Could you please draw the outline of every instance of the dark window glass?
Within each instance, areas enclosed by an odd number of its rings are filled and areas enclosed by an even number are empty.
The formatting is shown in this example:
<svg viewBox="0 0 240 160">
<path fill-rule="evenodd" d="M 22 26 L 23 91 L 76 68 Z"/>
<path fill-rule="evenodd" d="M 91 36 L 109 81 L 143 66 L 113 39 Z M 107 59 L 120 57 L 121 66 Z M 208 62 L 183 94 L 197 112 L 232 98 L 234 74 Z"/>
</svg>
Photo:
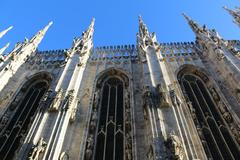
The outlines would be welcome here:
<svg viewBox="0 0 240 160">
<path fill-rule="evenodd" d="M 22 99 L 17 107 L 15 112 L 9 121 L 3 129 L 0 134 L 0 159 L 3 160 L 8 160 L 12 159 L 15 154 L 16 150 L 20 147 L 21 143 L 26 135 L 30 127 L 31 123 L 33 120 L 32 119 L 38 107 L 40 101 L 42 97 L 46 91 L 48 86 L 46 82 L 39 82 L 29 87 L 25 95 L 23 95 Z"/>
<path fill-rule="evenodd" d="M 104 83 L 103 88 L 101 99 L 100 116 L 98 124 L 97 140 L 96 145 L 95 156 L 95 160 L 123 160 L 124 154 L 124 126 L 123 121 L 124 117 L 123 94 L 123 83 L 117 78 L 110 78 Z"/>
<path fill-rule="evenodd" d="M 197 119 L 195 122 L 197 126 L 200 126 L 203 133 L 202 141 L 206 151 L 208 157 L 218 160 L 219 159 L 240 159 L 240 152 L 237 143 L 233 139 L 229 131 L 225 125 L 225 121 L 222 117 L 215 104 L 205 85 L 201 80 L 201 79 L 196 76 L 192 75 L 184 75 L 181 79 L 181 87 L 185 92 L 188 100 L 192 102 L 192 107 L 194 108 Z"/>
</svg>

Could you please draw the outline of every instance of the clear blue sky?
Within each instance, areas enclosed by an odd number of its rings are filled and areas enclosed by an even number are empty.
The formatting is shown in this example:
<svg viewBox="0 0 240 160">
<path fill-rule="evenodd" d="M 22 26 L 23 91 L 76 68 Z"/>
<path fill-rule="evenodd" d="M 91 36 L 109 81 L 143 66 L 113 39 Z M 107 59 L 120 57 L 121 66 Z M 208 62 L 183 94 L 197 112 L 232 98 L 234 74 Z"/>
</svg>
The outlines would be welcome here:
<svg viewBox="0 0 240 160">
<path fill-rule="evenodd" d="M 240 39 L 240 28 L 236 25 L 232 23 L 232 17 L 221 7 L 225 5 L 232 9 L 236 6 L 240 6 L 239 0 L 1 0 L 0 31 L 11 25 L 15 26 L 9 33 L 0 40 L 0 48 L 6 43 L 11 42 L 10 50 L 12 49 L 15 43 L 19 41 L 23 41 L 25 37 L 30 37 L 52 20 L 54 23 L 38 48 L 41 50 L 70 48 L 72 40 L 75 36 L 81 35 L 82 31 L 86 29 L 90 23 L 92 17 L 96 18 L 95 24 L 94 43 L 95 46 L 124 44 L 135 44 L 136 40 L 136 34 L 138 30 L 138 15 L 141 14 L 150 32 L 155 31 L 159 42 L 194 41 L 195 39 L 194 35 L 181 14 L 183 12 L 187 13 L 188 15 L 201 24 L 206 24 L 210 28 L 214 28 L 226 39 Z"/>
</svg>

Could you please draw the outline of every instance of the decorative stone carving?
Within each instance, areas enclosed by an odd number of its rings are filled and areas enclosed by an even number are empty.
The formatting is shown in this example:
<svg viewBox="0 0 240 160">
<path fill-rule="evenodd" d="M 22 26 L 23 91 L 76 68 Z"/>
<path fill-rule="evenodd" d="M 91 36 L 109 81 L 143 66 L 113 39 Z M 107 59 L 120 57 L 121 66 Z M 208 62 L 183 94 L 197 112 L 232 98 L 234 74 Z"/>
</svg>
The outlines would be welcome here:
<svg viewBox="0 0 240 160">
<path fill-rule="evenodd" d="M 57 111 L 59 108 L 63 95 L 63 90 L 61 89 L 58 90 L 60 91 L 57 91 L 56 95 L 55 95 L 53 100 L 49 108 L 50 111 Z"/>
<path fill-rule="evenodd" d="M 62 108 L 63 111 L 67 111 L 72 103 L 73 99 L 74 88 L 73 90 L 69 90 L 67 95 L 64 100 Z"/>
<path fill-rule="evenodd" d="M 100 95 L 100 89 L 97 89 L 97 90 L 94 94 L 93 109 L 97 109 L 98 104 L 99 100 L 99 95 L 100 97 L 99 93 Z"/>
<path fill-rule="evenodd" d="M 169 157 L 170 159 L 174 159 L 183 160 L 185 156 L 184 149 L 181 141 L 178 136 L 177 137 L 174 133 L 170 133 L 169 137 L 168 138 L 165 142 L 166 147 L 170 150 L 171 154 Z"/>
<path fill-rule="evenodd" d="M 70 121 L 71 123 L 75 121 L 76 117 L 77 108 L 72 108 L 70 117 Z"/>
<path fill-rule="evenodd" d="M 85 160 L 91 160 L 92 158 L 93 153 L 94 143 L 93 135 L 91 134 L 90 134 L 87 140 L 87 146 L 85 156 Z"/>
<path fill-rule="evenodd" d="M 235 138 L 238 143 L 239 145 L 240 143 L 240 130 L 239 126 L 233 123 L 231 123 L 230 126 L 230 128 Z"/>
<path fill-rule="evenodd" d="M 225 103 L 224 105 L 222 101 L 219 101 L 218 106 L 219 110 L 223 116 L 223 117 L 226 121 L 226 122 L 230 123 L 233 122 L 232 116 L 231 115 L 228 111 L 225 105 Z"/>
<path fill-rule="evenodd" d="M 224 52 L 221 48 L 220 46 L 216 48 L 215 47 L 215 52 L 218 60 L 220 61 L 221 60 L 225 57 Z"/>
<path fill-rule="evenodd" d="M 61 153 L 59 157 L 59 160 L 69 160 L 70 158 L 68 154 L 64 151 L 64 152 Z"/>
<path fill-rule="evenodd" d="M 0 120 L 0 129 L 4 128 L 7 123 L 8 123 L 10 116 L 10 115 L 6 113 L 6 114 L 3 115 Z"/>
<path fill-rule="evenodd" d="M 39 160 L 39 157 L 40 153 L 43 153 L 47 145 L 48 144 L 44 141 L 43 137 L 41 137 L 36 145 L 33 147 L 31 153 L 30 151 L 30 155 L 28 159 L 31 160 Z"/>
<path fill-rule="evenodd" d="M 193 119 L 195 122 L 197 120 L 196 111 L 194 107 L 192 106 L 192 102 L 188 101 L 190 102 L 187 102 L 187 104 L 188 106 Z"/>
<path fill-rule="evenodd" d="M 218 94 L 215 89 L 216 88 L 211 87 L 209 90 L 213 98 L 216 102 L 220 101 L 220 98 Z"/>
<path fill-rule="evenodd" d="M 169 107 L 169 103 L 167 101 L 167 97 L 166 92 L 163 88 L 163 86 L 161 83 L 157 85 L 157 90 L 159 95 L 160 107 L 164 107 L 162 108 L 166 107 Z"/>
</svg>

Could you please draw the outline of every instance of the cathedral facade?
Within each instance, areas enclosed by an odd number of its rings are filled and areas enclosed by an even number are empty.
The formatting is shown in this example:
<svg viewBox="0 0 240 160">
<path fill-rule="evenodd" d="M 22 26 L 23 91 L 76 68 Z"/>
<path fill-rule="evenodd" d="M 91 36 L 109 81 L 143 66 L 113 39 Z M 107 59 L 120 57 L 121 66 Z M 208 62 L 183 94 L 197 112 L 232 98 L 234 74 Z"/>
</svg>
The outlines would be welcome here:
<svg viewBox="0 0 240 160">
<path fill-rule="evenodd" d="M 196 42 L 158 43 L 155 33 L 149 32 L 141 17 L 139 17 L 139 31 L 136 45 L 130 45 L 93 47 L 94 18 L 82 37 L 74 38 L 71 49 L 44 51 L 40 51 L 36 49 L 52 23 L 52 21 L 29 40 L 16 44 L 14 49 L 8 55 L 2 55 L 8 44 L 0 50 L 0 160 L 69 160 L 156 160 L 169 159 L 188 160 L 197 159 L 201 160 L 210 159 L 240 159 L 240 48 L 240 40 L 225 40 L 215 31 L 199 25 L 184 14 L 186 20 L 196 36 Z M 234 18 L 236 23 L 240 24 L 240 12 L 238 8 L 236 11 L 225 8 Z M 7 32 L 10 28 L 0 33 L 0 38 Z"/>
</svg>

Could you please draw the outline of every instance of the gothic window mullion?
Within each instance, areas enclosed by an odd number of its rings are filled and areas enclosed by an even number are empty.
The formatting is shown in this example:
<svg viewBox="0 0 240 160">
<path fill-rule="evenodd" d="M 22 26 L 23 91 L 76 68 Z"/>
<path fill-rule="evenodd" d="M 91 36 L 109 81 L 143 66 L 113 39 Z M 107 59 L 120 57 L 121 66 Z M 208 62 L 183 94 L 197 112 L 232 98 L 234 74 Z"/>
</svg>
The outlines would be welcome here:
<svg viewBox="0 0 240 160">
<path fill-rule="evenodd" d="M 115 158 L 116 152 L 115 154 L 116 146 L 116 137 L 115 137 L 117 130 L 117 126 L 118 128 L 117 123 L 117 109 L 118 95 L 118 88 L 119 90 L 118 85 L 116 85 L 116 95 L 115 99 L 116 99 L 115 103 L 115 107 L 114 114 L 115 115 L 114 118 L 115 125 L 114 130 L 114 139 L 113 144 L 114 142 L 113 156 L 113 160 L 115 160 Z"/>
<path fill-rule="evenodd" d="M 193 99 L 192 99 L 195 103 L 194 102 L 195 106 L 196 107 L 197 107 L 200 112 L 201 116 L 202 116 L 204 121 L 202 122 L 203 124 L 200 124 L 202 128 L 203 126 L 204 125 L 208 125 L 207 121 L 201 108 L 198 100 L 196 94 L 195 94 L 193 89 L 191 85 L 188 80 L 186 82 L 190 90 Z M 214 149 L 218 151 L 217 155 L 221 156 L 223 160 L 223 158 L 221 152 L 218 145 L 217 144 L 217 143 L 213 137 L 214 137 L 214 136 L 211 131 L 209 131 L 211 135 L 211 138 L 213 138 L 212 140 L 214 143 L 215 148 L 217 149 Z M 210 152 L 212 148 L 209 146 L 209 143 L 207 143 L 208 144 L 208 148 L 210 149 Z M 207 137 L 205 136 L 204 136 L 205 138 Z M 212 156 L 214 156 L 213 153 Z M 189 94 L 188 96 L 190 96 Z M 206 127 L 208 126 L 204 126 Z M 209 126 L 208 127 L 209 129 Z"/>
<path fill-rule="evenodd" d="M 206 124 L 209 129 L 210 127 L 210 132 L 212 135 L 213 138 L 214 136 L 214 141 L 217 148 L 218 148 L 219 152 L 223 157 L 223 158 L 225 157 L 223 156 L 230 152 L 227 152 L 226 154 L 222 154 L 228 149 L 223 145 L 224 146 L 219 145 L 223 140 L 224 142 L 223 138 L 221 142 L 220 143 L 218 138 L 217 140 L 218 136 L 216 139 L 216 134 L 218 133 L 214 132 L 216 133 L 213 133 L 212 126 L 211 127 L 207 119 L 207 118 L 202 109 L 205 106 L 201 106 L 200 104 L 204 105 L 201 103 L 202 101 L 203 100 L 199 99 L 199 95 L 197 91 L 197 88 L 194 87 L 195 83 L 191 83 L 191 88 L 194 96 L 198 104 L 201 109 L 203 116 L 204 114 L 205 124 Z M 225 147 L 225 149 L 222 148 Z M 220 138 L 222 138 L 221 136 Z"/>
<path fill-rule="evenodd" d="M 113 159 L 114 149 L 114 137 L 115 121 L 114 123 L 115 117 L 114 119 L 115 114 L 116 94 L 116 85 L 114 84 L 111 85 L 110 98 L 108 110 L 108 117 L 107 130 L 106 135 L 107 133 L 106 141 L 105 160 L 112 159 Z"/>
<path fill-rule="evenodd" d="M 194 108 L 195 106 L 196 107 L 195 109 L 197 110 L 196 114 L 197 114 L 198 123 L 204 123 L 204 114 L 202 114 L 201 108 L 199 106 L 196 100 L 191 87 L 189 83 L 189 82 L 184 80 L 183 83 L 183 87 L 184 85 L 185 90 L 189 91 L 191 94 L 188 94 L 187 96 L 192 104 Z M 191 108 L 190 109 L 191 111 Z"/>
<path fill-rule="evenodd" d="M 25 137 L 32 121 L 31 120 L 34 115 L 36 110 L 37 110 L 40 100 L 47 88 L 48 84 L 44 81 L 41 81 L 28 86 L 30 89 L 27 90 L 26 94 L 22 94 L 23 98 L 17 106 L 16 110 L 12 113 L 13 115 L 6 126 L 4 131 L 0 134 L 0 139 L 5 138 L 3 141 L 1 139 L 0 150 L 0 159 L 3 160 L 8 160 L 12 159 L 21 144 L 22 140 L 24 140 Z M 22 91 L 21 89 L 20 92 Z"/>
<path fill-rule="evenodd" d="M 190 89 L 193 96 L 192 98 L 194 98 L 191 100 L 194 100 L 195 105 L 198 109 L 198 111 L 199 111 L 202 118 L 203 118 L 202 121 L 199 122 L 202 123 L 206 124 L 207 123 L 205 118 L 204 113 L 200 105 L 196 95 L 192 87 L 191 82 L 190 84 L 187 80 L 187 83 Z M 200 125 L 202 125 L 201 123 Z"/>
<path fill-rule="evenodd" d="M 14 112 L 13 113 L 13 114 L 10 119 L 7 123 L 5 127 L 4 127 L 2 131 L 0 131 L 0 135 L 2 135 L 3 131 L 4 133 L 6 129 L 7 131 L 7 126 L 11 126 L 9 127 L 14 126 L 12 125 L 16 122 L 12 120 L 14 119 L 13 118 L 16 116 L 15 113 L 21 111 L 22 109 L 20 106 L 23 102 L 24 101 L 27 99 L 27 95 L 29 94 L 33 94 L 33 91 L 31 93 L 30 91 L 23 95 L 24 98 L 20 100 L 19 105 L 17 105 Z M 1 147 L 1 142 L 3 142 L 3 139 L 2 141 L 0 137 L 0 149 Z M 33 90 L 34 89 L 32 88 L 29 90 Z"/>
<path fill-rule="evenodd" d="M 8 134 L 7 138 L 5 139 L 5 143 L 1 146 L 0 153 L 0 155 L 3 154 L 2 152 L 6 153 L 7 152 L 6 149 L 8 143 L 8 145 L 11 144 L 11 138 L 13 138 L 13 136 L 11 136 L 14 129 L 14 127 L 18 121 L 19 119 L 19 118 L 24 111 L 25 107 L 26 107 L 26 104 L 28 104 L 30 100 L 34 95 L 35 91 L 35 89 L 33 89 L 33 91 L 31 95 L 27 101 L 27 103 L 25 103 L 25 105 L 23 104 L 24 105 L 21 112 L 19 113 L 21 114 L 16 116 L 16 120 L 14 121 L 13 122 L 12 126 L 9 125 L 7 128 L 6 132 L 8 132 L 4 134 Z"/>
<path fill-rule="evenodd" d="M 27 129 L 29 123 L 25 122 L 30 118 L 31 114 L 31 112 L 37 108 L 34 108 L 40 100 L 40 99 L 44 92 L 44 90 L 38 89 L 36 89 L 37 93 L 36 91 L 37 96 L 36 94 L 34 101 L 33 99 L 33 103 L 29 106 L 29 108 L 24 109 L 26 110 L 26 114 L 22 114 L 22 115 L 19 120 L 17 126 L 20 128 L 14 139 L 14 141 L 13 141 L 11 146 L 9 148 L 8 152 L 14 151 L 12 150 L 14 149 L 16 142 L 17 142 L 19 138 L 23 136 L 22 134 L 24 134 L 23 131 L 26 132 L 22 129 Z"/>
<path fill-rule="evenodd" d="M 100 114 L 100 118 L 98 123 L 97 132 L 96 144 L 97 144 L 95 148 L 96 148 L 94 152 L 95 152 L 95 159 L 98 160 L 103 160 L 105 143 L 106 135 L 105 128 L 106 130 L 106 120 L 108 103 L 109 99 L 109 95 L 110 87 L 106 84 L 104 84 L 104 86 L 102 90 L 102 96 L 101 101 L 99 106 Z"/>
<path fill-rule="evenodd" d="M 124 109 L 123 103 L 124 105 L 123 98 L 123 87 L 121 83 L 119 86 L 118 84 L 117 95 L 118 95 L 117 100 L 118 100 L 117 103 L 116 116 L 117 114 L 116 121 L 116 129 L 117 131 L 115 133 L 115 143 L 118 144 L 115 148 L 115 160 L 123 160 L 124 158 L 124 132 L 123 134 L 124 125 L 123 121 L 124 117 L 124 112 L 123 107 Z"/>
<path fill-rule="evenodd" d="M 102 96 L 100 96 L 101 101 L 101 105 L 99 108 L 99 117 L 98 124 L 97 128 L 98 128 L 95 142 L 96 146 L 94 152 L 94 160 L 123 160 L 128 156 L 131 160 L 132 153 L 130 150 L 132 146 L 132 139 L 129 133 L 131 130 L 131 125 L 130 123 L 131 119 L 127 119 L 124 117 L 131 117 L 124 114 L 130 115 L 129 105 L 125 103 L 125 99 L 130 97 L 127 93 L 125 96 L 124 92 L 127 92 L 123 86 L 127 87 L 126 86 L 122 78 L 114 77 L 114 76 L 107 79 L 101 81 L 100 86 L 102 82 L 103 91 Z M 89 160 L 91 156 L 91 151 L 89 150 L 89 146 L 91 138 L 88 138 L 86 145 L 87 145 L 85 155 L 85 160 Z M 125 122 L 130 130 L 125 133 Z M 125 155 L 125 147 L 130 145 L 129 150 Z M 125 141 L 129 141 L 129 143 L 125 146 Z M 129 111 L 124 110 L 126 106 Z M 91 137 L 91 134 L 87 137 Z M 128 99 L 127 102 L 130 104 Z"/>
<path fill-rule="evenodd" d="M 236 157 L 240 157 L 240 154 L 238 148 L 236 146 L 236 142 L 234 142 L 234 140 L 229 132 L 225 126 L 221 125 L 219 128 L 222 134 L 227 141 L 228 145 L 231 149 L 232 154 Z"/>
<path fill-rule="evenodd" d="M 206 90 L 204 85 L 203 87 L 203 83 L 201 81 L 197 80 L 196 83 L 201 94 L 204 99 L 205 103 L 209 106 L 208 107 L 212 114 L 215 120 L 216 119 L 218 120 L 216 121 L 221 121 L 223 124 L 223 120 L 222 118 L 218 113 L 217 108 L 216 110 L 216 105 L 214 104 L 212 100 L 209 96 L 209 94 Z M 204 96 L 203 94 L 205 94 L 205 98 Z M 207 101 L 206 99 L 207 97 Z"/>
<path fill-rule="evenodd" d="M 212 118 L 210 119 L 212 120 L 214 124 L 211 125 L 210 126 L 208 118 L 211 118 L 209 117 L 207 117 L 207 121 L 209 125 L 212 129 L 210 130 L 212 131 L 216 130 L 217 132 L 214 133 L 215 136 L 213 137 L 218 138 L 216 141 L 219 145 L 221 149 L 221 152 L 226 154 L 225 158 L 229 158 L 232 157 L 233 159 L 233 154 L 232 156 L 231 152 L 230 148 L 229 148 L 227 143 L 218 126 L 218 122 L 217 124 L 215 117 L 216 119 L 217 117 L 220 122 L 220 117 L 213 116 L 216 114 L 213 114 L 211 109 L 210 109 L 209 105 L 206 101 L 197 83 L 195 83 L 196 87 L 197 87 L 196 89 L 198 90 L 199 96 L 197 96 L 201 99 L 198 101 L 202 101 L 204 103 L 202 107 L 206 107 L 208 111 L 208 113 L 210 113 Z M 216 106 L 211 106 L 214 107 Z M 222 123 L 222 118 L 221 121 Z M 224 144 L 221 143 L 223 142 Z M 202 89 L 204 89 L 203 87 Z M 208 114 L 207 116 L 209 116 Z M 215 126 L 211 126 L 213 125 Z M 214 129 L 212 128 L 214 127 Z"/>
<path fill-rule="evenodd" d="M 108 125 L 109 111 L 111 96 L 111 90 L 112 86 L 108 84 L 109 85 L 108 98 L 107 106 L 106 110 L 107 108 L 106 112 L 105 127 L 105 133 L 106 135 L 104 143 L 103 160 L 106 160 L 106 154 L 107 140 L 107 134 L 108 126 L 107 128 Z"/>
</svg>

